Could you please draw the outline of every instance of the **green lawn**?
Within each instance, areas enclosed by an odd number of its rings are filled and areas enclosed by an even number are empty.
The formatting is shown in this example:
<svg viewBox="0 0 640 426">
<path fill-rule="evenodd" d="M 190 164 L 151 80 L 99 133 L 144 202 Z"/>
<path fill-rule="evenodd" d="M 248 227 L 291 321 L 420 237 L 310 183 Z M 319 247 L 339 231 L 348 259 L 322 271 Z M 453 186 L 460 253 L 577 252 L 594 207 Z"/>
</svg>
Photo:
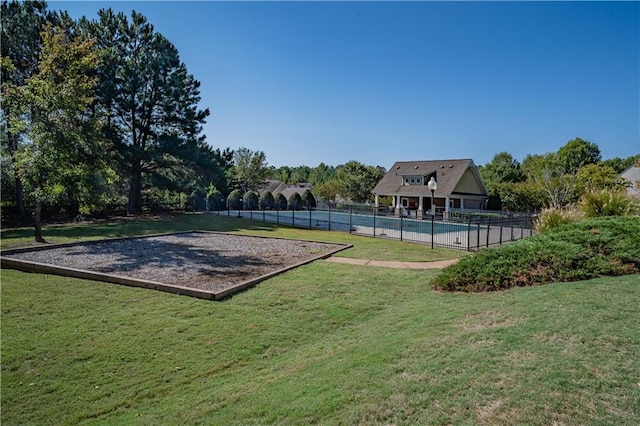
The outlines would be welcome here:
<svg viewBox="0 0 640 426">
<path fill-rule="evenodd" d="M 346 265 L 318 261 L 268 280 L 221 303 L 141 289 L 59 277 L 2 270 L 2 384 L 2 424 L 305 424 L 637 424 L 640 417 L 640 276 L 636 275 L 477 294 L 436 293 L 427 285 L 434 271 L 391 269 Z M 277 228 L 250 231 L 294 238 L 300 231 Z M 139 225 L 138 231 L 158 232 L 155 225 Z M 92 231 L 74 237 L 93 238 Z M 364 239 L 382 245 L 388 241 Z M 194 228 L 195 223 L 185 223 L 185 229 Z"/>
</svg>

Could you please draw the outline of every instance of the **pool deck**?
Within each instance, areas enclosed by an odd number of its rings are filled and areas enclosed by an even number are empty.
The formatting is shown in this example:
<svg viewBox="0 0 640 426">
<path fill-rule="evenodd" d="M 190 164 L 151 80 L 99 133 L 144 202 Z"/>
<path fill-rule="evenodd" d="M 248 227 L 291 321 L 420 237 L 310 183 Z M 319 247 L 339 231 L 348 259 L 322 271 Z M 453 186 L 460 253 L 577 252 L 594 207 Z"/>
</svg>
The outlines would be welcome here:
<svg viewBox="0 0 640 426">
<path fill-rule="evenodd" d="M 452 259 L 440 261 L 426 262 L 413 262 L 391 261 L 385 261 L 337 257 L 333 256 L 326 259 L 326 261 L 345 264 L 365 266 L 371 266 L 393 268 L 418 269 L 440 269 L 455 263 L 460 259 Z"/>
</svg>

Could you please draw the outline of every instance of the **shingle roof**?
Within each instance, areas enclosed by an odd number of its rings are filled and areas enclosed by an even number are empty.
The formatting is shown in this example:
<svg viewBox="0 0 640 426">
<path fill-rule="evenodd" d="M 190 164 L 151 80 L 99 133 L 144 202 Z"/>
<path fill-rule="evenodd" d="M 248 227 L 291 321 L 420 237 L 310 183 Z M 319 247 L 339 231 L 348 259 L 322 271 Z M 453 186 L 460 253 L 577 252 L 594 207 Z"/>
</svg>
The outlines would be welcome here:
<svg viewBox="0 0 640 426">
<path fill-rule="evenodd" d="M 620 176 L 629 181 L 631 185 L 627 190 L 628 193 L 633 195 L 635 194 L 639 194 L 640 192 L 636 186 L 636 182 L 640 182 L 640 161 L 638 161 L 621 173 Z"/>
<path fill-rule="evenodd" d="M 482 191 L 474 195 L 486 196 L 486 191 L 475 166 L 471 159 L 455 159 L 453 160 L 409 161 L 396 162 L 375 187 L 372 192 L 379 195 L 385 195 L 430 196 L 431 194 L 426 182 L 422 185 L 404 185 L 404 177 L 408 176 L 428 178 L 435 173 L 435 178 L 438 184 L 435 196 L 442 197 L 455 193 L 456 187 L 469 168 L 477 180 Z"/>
</svg>

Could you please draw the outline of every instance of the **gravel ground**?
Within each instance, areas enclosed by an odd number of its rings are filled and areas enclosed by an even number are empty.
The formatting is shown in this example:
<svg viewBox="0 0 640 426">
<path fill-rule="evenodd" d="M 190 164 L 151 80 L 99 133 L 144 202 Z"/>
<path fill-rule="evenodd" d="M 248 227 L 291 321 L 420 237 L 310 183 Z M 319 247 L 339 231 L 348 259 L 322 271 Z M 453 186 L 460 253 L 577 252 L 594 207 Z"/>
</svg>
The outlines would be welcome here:
<svg viewBox="0 0 640 426">
<path fill-rule="evenodd" d="M 96 272 L 141 279 L 217 292 L 246 281 L 282 269 L 343 247 L 337 244 L 231 235 L 227 234 L 193 232 L 159 236 L 117 240 L 110 240 L 8 255 L 6 257 Z"/>
</svg>

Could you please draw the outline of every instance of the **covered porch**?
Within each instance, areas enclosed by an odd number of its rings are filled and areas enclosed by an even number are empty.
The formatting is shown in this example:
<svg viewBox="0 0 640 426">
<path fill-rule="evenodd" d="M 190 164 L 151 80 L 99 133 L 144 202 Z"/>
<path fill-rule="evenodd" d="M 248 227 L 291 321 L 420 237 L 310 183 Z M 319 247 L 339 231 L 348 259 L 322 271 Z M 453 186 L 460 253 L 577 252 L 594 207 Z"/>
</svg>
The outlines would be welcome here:
<svg viewBox="0 0 640 426">
<path fill-rule="evenodd" d="M 462 209 L 479 210 L 484 209 L 484 198 L 472 195 L 452 194 L 445 197 L 433 197 L 433 202 L 431 196 L 419 195 L 387 195 L 393 198 L 392 204 L 395 215 L 420 219 L 426 218 L 432 215 L 443 216 L 446 220 L 449 216 L 451 209 Z M 383 195 L 375 194 L 375 207 L 379 208 L 379 197 Z"/>
</svg>

